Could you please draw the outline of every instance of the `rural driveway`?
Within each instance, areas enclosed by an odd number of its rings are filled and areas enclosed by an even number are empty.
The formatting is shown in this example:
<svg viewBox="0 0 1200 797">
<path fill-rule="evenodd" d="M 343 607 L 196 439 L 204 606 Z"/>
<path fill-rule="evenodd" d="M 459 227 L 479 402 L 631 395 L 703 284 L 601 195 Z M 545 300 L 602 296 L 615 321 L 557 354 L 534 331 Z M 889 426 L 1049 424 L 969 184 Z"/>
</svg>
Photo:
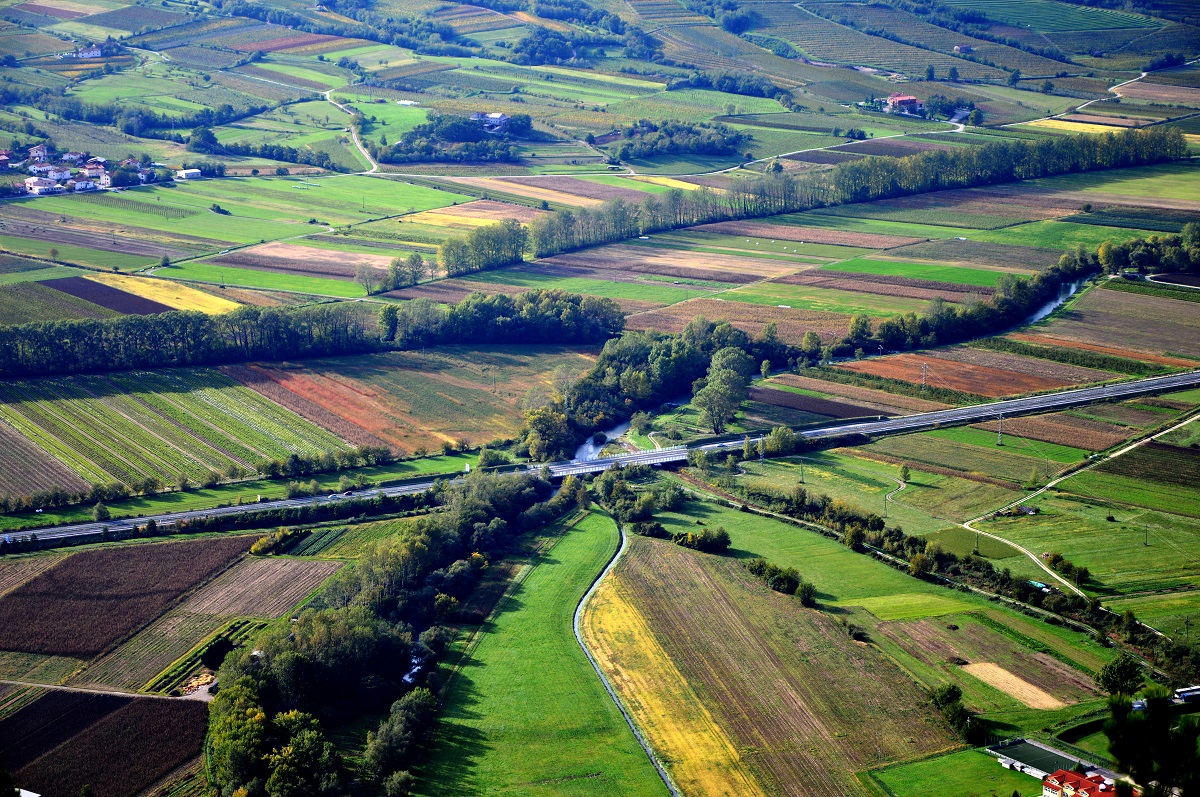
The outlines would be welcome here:
<svg viewBox="0 0 1200 797">
<path fill-rule="evenodd" d="M 6 680 L 0 679 L 0 685 L 6 685 L 43 688 L 60 691 L 105 695 L 132 698 L 145 698 L 167 700 L 181 700 L 186 699 L 206 701 L 212 700 L 205 691 L 179 697 L 173 697 L 165 695 L 129 692 L 112 689 L 78 687 L 14 680 Z"/>
</svg>

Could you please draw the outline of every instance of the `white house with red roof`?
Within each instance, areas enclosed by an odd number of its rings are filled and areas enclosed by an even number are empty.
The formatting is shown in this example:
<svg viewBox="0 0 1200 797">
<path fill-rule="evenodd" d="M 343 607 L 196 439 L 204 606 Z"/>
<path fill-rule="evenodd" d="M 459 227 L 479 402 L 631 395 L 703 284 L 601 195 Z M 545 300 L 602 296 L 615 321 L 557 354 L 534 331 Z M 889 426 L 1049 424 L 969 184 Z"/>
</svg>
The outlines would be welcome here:
<svg viewBox="0 0 1200 797">
<path fill-rule="evenodd" d="M 1061 769 L 1043 778 L 1043 797 L 1107 797 L 1115 793 L 1113 782 L 1097 772 L 1085 773 L 1079 773 Z"/>
</svg>

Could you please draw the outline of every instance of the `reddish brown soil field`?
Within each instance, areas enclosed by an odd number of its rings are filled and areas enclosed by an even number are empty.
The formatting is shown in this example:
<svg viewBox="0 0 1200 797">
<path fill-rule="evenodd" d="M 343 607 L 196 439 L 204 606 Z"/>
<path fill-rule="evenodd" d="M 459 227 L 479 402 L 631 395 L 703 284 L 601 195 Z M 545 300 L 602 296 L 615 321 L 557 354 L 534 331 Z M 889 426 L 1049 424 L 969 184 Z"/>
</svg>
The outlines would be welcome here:
<svg viewBox="0 0 1200 797">
<path fill-rule="evenodd" d="M 1005 433 L 1056 444 L 1096 451 L 1101 451 L 1123 441 L 1128 435 L 1128 430 L 1116 425 L 1060 414 L 1007 419 L 1002 424 Z M 999 421 L 992 421 L 974 425 L 979 428 L 994 432 L 999 430 Z"/>
<path fill-rule="evenodd" d="M 155 617 L 190 588 L 225 568 L 230 562 L 249 548 L 252 537 L 219 537 L 205 540 L 91 549 L 67 557 L 58 564 L 0 598 L 0 649 L 30 653 L 85 657 L 93 657 Z"/>
<path fill-rule="evenodd" d="M 991 397 L 1000 397 L 1068 386 L 1073 383 L 1065 380 L 1034 376 L 983 366 L 960 363 L 919 354 L 901 354 L 840 365 L 845 370 L 916 383 L 920 383 L 923 363 L 928 365 L 927 383 L 933 386 Z"/>
<path fill-rule="evenodd" d="M 701 225 L 692 229 L 706 232 L 812 243 L 842 245 L 874 249 L 886 249 L 914 244 L 924 240 L 919 238 L 867 233 L 860 233 L 801 226 L 752 221 L 731 221 Z"/>
<path fill-rule="evenodd" d="M 47 491 L 57 486 L 70 491 L 80 491 L 88 488 L 87 482 L 57 460 L 34 445 L 5 423 L 0 420 L 0 494 L 18 497 L 34 492 Z"/>
<path fill-rule="evenodd" d="M 763 278 L 781 276 L 812 265 L 799 264 L 753 257 L 695 252 L 646 246 L 617 244 L 579 252 L 554 256 L 537 262 L 550 265 L 624 272 L 657 274 L 664 276 L 694 278 L 737 284 L 753 282 Z"/>
<path fill-rule="evenodd" d="M 1014 354 L 979 349 L 963 346 L 953 346 L 939 349 L 935 352 L 939 359 L 973 365 L 989 367 L 1027 375 L 1068 381 L 1075 384 L 1081 384 L 1108 380 L 1118 376 L 1111 372 Z"/>
<path fill-rule="evenodd" d="M 710 299 L 692 299 L 672 306 L 633 315 L 627 318 L 627 328 L 634 329 L 678 333 L 695 317 L 700 316 L 711 319 L 727 320 L 734 326 L 752 335 L 758 335 L 768 323 L 775 322 L 780 340 L 798 346 L 806 331 L 815 331 L 824 341 L 844 337 L 849 327 L 849 317 L 841 314 L 778 308 L 739 302 Z"/>
<path fill-rule="evenodd" d="M 837 150 L 819 150 L 786 156 L 787 159 L 800 161 L 813 164 L 837 164 L 852 160 L 860 159 L 865 156 L 851 152 L 844 152 L 844 147 Z"/>
<path fill-rule="evenodd" d="M 835 418 L 855 418 L 880 414 L 871 408 L 810 396 L 789 391 L 770 388 L 752 387 L 749 394 L 750 400 Z"/>
<path fill-rule="evenodd" d="M 922 299 L 940 298 L 953 302 L 963 302 L 971 295 L 984 296 L 994 293 L 992 289 L 984 288 L 968 291 L 961 285 L 897 277 L 838 272 L 838 276 L 829 276 L 829 272 L 811 272 L 778 278 L 775 282 L 818 287 L 889 296 Z"/>
<path fill-rule="evenodd" d="M 141 698 L 110 714 L 58 747 L 13 774 L 16 781 L 38 793 L 49 795 L 76 795 L 89 784 L 96 794 L 105 797 L 133 797 L 200 753 L 207 723 L 207 705 L 202 701 Z"/>
<path fill-rule="evenodd" d="M 1158 276 L 1155 279 L 1160 282 L 1191 287 L 1200 287 L 1200 274 L 1171 274 Z"/>
<path fill-rule="evenodd" d="M 0 722 L 0 766 L 12 772 L 31 763 L 110 714 L 128 705 L 132 698 L 77 692 L 51 691 L 4 720 Z"/>
<path fill-rule="evenodd" d="M 221 372 L 312 422 L 332 432 L 347 441 L 357 446 L 387 447 L 387 443 L 358 426 L 348 422 L 321 406 L 285 388 L 274 377 L 280 372 L 249 365 L 229 365 L 220 367 Z"/>
<path fill-rule="evenodd" d="M 253 77 L 263 78 L 274 83 L 284 83 L 294 86 L 310 89 L 314 91 L 323 91 L 329 87 L 319 82 L 267 69 L 251 64 L 247 64 L 237 68 L 236 72 Z"/>
<path fill-rule="evenodd" d="M 499 221 L 512 218 L 522 222 L 527 223 L 547 212 L 523 205 L 491 200 L 477 200 L 460 205 L 441 208 L 426 212 L 469 218 L 475 218 Z"/>
<path fill-rule="evenodd" d="M 244 52 L 253 52 L 257 51 L 272 52 L 288 49 L 304 47 L 320 44 L 347 41 L 341 37 L 319 34 L 304 34 L 271 39 L 245 44 L 231 44 L 229 48 Z"/>
<path fill-rule="evenodd" d="M 885 139 L 861 141 L 838 147 L 839 150 L 862 154 L 881 156 L 904 157 L 922 152 L 937 150 L 950 150 L 955 148 L 951 145 L 933 141 L 919 140 L 910 138 L 894 139 Z"/>
<path fill-rule="evenodd" d="M 154 314 L 172 311 L 171 307 L 112 287 L 83 277 L 67 277 L 69 278 L 43 281 L 43 285 L 117 312 L 125 314 Z"/>
<path fill-rule="evenodd" d="M 1142 82 L 1128 84 L 1120 88 L 1117 93 L 1123 96 L 1160 104 L 1172 104 L 1190 107 L 1200 107 L 1200 89 Z"/>
<path fill-rule="evenodd" d="M 532 186 L 566 193 L 587 198 L 605 200 L 620 198 L 630 202 L 640 204 L 649 194 L 641 191 L 591 182 L 567 176 L 533 176 L 531 177 L 514 177 L 504 178 L 503 182 Z"/>
<path fill-rule="evenodd" d="M 796 600 L 755 583 L 737 560 L 694 553 L 673 545 L 639 538 L 614 572 L 618 588 L 644 618 L 672 662 L 695 687 L 709 712 L 737 749 L 750 751 L 753 771 L 764 780 L 768 793 L 809 797 L 849 797 L 867 794 L 853 773 L 871 766 L 926 755 L 957 744 L 945 726 L 933 713 L 923 692 L 878 649 L 852 641 L 834 618 L 822 612 L 799 607 Z"/>
<path fill-rule="evenodd" d="M 406 299 L 427 298 L 439 303 L 456 304 L 472 293 L 478 292 L 490 295 L 502 293 L 512 295 L 516 295 L 526 291 L 524 287 L 504 285 L 497 283 L 487 283 L 451 278 L 389 292 L 383 295 L 394 298 Z"/>
<path fill-rule="evenodd" d="M 34 3 L 23 3 L 12 7 L 15 9 L 31 13 L 40 14 L 66 20 L 76 19 L 81 17 L 88 16 L 89 12 L 74 11 L 56 7 Z"/>
<path fill-rule="evenodd" d="M 848 398 L 864 406 L 887 413 L 894 409 L 906 410 L 914 412 L 925 412 L 948 408 L 950 405 L 869 388 L 841 384 L 820 379 L 792 374 L 782 374 L 773 378 L 782 384 Z"/>
<path fill-rule="evenodd" d="M 388 256 L 330 250 L 292 244 L 273 242 L 209 259 L 209 263 L 242 267 L 279 273 L 353 280 L 358 265 L 363 264 L 373 267 L 379 276 L 383 275 L 392 259 Z"/>
</svg>

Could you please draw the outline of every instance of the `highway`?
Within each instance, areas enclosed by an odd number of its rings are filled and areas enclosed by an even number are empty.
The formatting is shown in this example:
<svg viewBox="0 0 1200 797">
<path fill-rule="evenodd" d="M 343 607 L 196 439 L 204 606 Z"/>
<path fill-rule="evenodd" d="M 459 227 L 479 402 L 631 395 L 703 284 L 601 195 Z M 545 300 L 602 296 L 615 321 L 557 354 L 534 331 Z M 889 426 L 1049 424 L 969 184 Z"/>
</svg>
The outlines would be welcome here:
<svg viewBox="0 0 1200 797">
<path fill-rule="evenodd" d="M 855 422 L 797 432 L 806 440 L 818 440 L 851 435 L 879 435 L 914 431 L 1048 411 L 1095 402 L 1200 386 L 1200 370 L 1149 378 L 1109 385 L 1090 387 L 903 416 Z M 310 505 L 321 505 L 348 500 L 424 492 L 434 486 L 432 480 L 422 482 L 355 491 L 350 498 L 340 495 L 272 500 L 254 504 L 177 512 L 152 516 L 159 526 L 171 525 L 181 520 Z M 686 461 L 689 449 L 685 446 L 627 454 L 584 461 L 575 460 L 545 465 L 554 478 L 600 472 L 614 466 L 638 464 L 659 465 Z M 126 532 L 152 519 L 148 517 L 80 523 L 12 533 L 8 535 L 19 539 L 35 533 L 39 540 L 61 540 L 99 535 L 106 526 L 112 534 Z M 740 439 L 697 446 L 698 450 L 719 451 L 742 447 L 744 440 Z"/>
</svg>

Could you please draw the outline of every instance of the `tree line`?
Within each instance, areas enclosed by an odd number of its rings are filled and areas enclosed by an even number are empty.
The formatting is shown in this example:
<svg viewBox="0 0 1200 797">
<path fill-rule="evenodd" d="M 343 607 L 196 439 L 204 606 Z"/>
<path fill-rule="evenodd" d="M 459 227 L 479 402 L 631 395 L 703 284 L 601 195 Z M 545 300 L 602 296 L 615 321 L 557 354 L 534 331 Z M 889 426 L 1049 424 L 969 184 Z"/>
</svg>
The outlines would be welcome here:
<svg viewBox="0 0 1200 797">
<path fill-rule="evenodd" d="M 370 352 L 386 348 L 405 348 L 455 342 L 583 342 L 598 343 L 621 331 L 624 321 L 618 306 L 611 300 L 547 290 L 537 290 L 515 296 L 473 294 L 447 309 L 424 299 L 382 308 L 377 325 L 357 304 L 337 303 L 294 308 L 242 307 L 221 316 L 185 311 L 97 320 L 88 319 L 46 322 L 0 327 L 0 376 L 5 378 L 185 366 L 198 366 L 257 360 L 298 359 Z"/>
<path fill-rule="evenodd" d="M 532 123 L 528 114 L 515 114 L 499 134 L 488 133 L 482 125 L 460 116 L 440 115 L 402 134 L 400 138 L 389 145 L 382 138 L 380 145 L 368 140 L 368 146 L 374 158 L 385 163 L 486 161 L 493 162 L 512 162 L 519 159 L 518 150 L 511 142 L 511 137 L 528 134 Z M 355 117 L 355 124 L 361 129 L 362 117 Z"/>
<path fill-rule="evenodd" d="M 517 219 L 506 219 L 498 223 L 474 228 L 465 236 L 449 236 L 439 247 L 437 255 L 438 264 L 449 277 L 515 264 L 523 261 L 528 241 L 528 232 Z"/>
<path fill-rule="evenodd" d="M 615 149 L 618 158 L 622 160 L 641 159 L 665 155 L 690 153 L 712 155 L 727 155 L 737 153 L 741 147 L 749 142 L 751 135 L 722 124 L 692 123 L 669 120 L 658 123 L 643 119 L 621 131 L 622 140 Z"/>
<path fill-rule="evenodd" d="M 1100 244 L 1097 254 L 1100 263 L 1106 273 L 1115 274 L 1127 269 L 1133 269 L 1142 274 L 1162 272 L 1180 272 L 1200 270 L 1200 222 L 1190 222 L 1184 225 L 1179 235 L 1152 235 L 1147 238 L 1137 238 L 1127 241 L 1106 241 Z"/>
<path fill-rule="evenodd" d="M 419 743 L 436 719 L 438 683 L 434 671 L 455 633 L 448 628 L 461 601 L 471 594 L 489 560 L 503 553 L 518 535 L 554 521 L 577 505 L 582 485 L 570 479 L 557 494 L 536 474 L 472 475 L 459 485 L 441 485 L 432 498 L 442 511 L 420 517 L 403 537 L 385 541 L 336 574 L 294 622 L 269 630 L 252 644 L 228 653 L 219 669 L 220 691 L 211 704 L 208 742 L 210 783 L 221 797 L 281 797 L 342 794 L 366 789 L 391 796 L 407 794 L 414 780 L 408 770 L 416 760 Z M 356 767 L 345 761 L 330 742 L 325 728 L 350 716 L 374 714 L 382 703 L 391 709 L 367 736 Z"/>
<path fill-rule="evenodd" d="M 799 175 L 772 173 L 762 177 L 740 179 L 720 194 L 705 188 L 687 191 L 676 190 L 632 204 L 619 198 L 607 201 L 595 209 L 561 210 L 538 218 L 529 224 L 532 252 L 539 257 L 622 240 L 639 235 L 717 221 L 753 218 L 949 189 L 974 187 L 1086 171 L 1154 164 L 1187 157 L 1187 144 L 1180 130 L 1157 126 L 1110 134 L 1070 136 L 1036 141 L 1001 141 L 949 151 L 931 151 L 900 158 L 869 158 L 841 163 L 826 171 Z"/>
</svg>

